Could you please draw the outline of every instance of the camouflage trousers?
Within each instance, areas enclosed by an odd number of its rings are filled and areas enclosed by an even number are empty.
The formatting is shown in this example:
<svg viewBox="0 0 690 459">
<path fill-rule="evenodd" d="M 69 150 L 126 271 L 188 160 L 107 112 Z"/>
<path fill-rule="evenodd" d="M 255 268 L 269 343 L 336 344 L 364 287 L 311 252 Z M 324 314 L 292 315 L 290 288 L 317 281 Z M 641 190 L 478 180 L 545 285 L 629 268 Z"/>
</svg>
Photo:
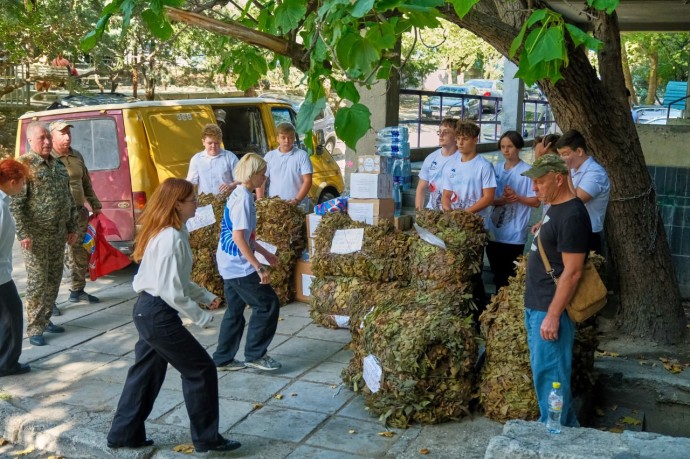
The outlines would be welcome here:
<svg viewBox="0 0 690 459">
<path fill-rule="evenodd" d="M 64 252 L 62 248 L 67 236 L 65 224 L 53 226 L 52 231 L 37 231 L 37 235 L 32 235 L 32 246 L 31 250 L 22 249 L 26 267 L 27 279 L 25 298 L 25 308 L 27 316 L 27 335 L 32 336 L 42 334 L 49 322 L 59 290 L 63 271 Z"/>
<path fill-rule="evenodd" d="M 88 271 L 90 255 L 86 250 L 82 243 L 84 239 L 88 224 L 89 213 L 85 207 L 78 207 L 77 214 L 77 218 L 76 241 L 74 245 L 65 245 L 65 257 L 64 262 L 71 274 L 71 284 L 70 291 L 76 291 L 83 290 L 86 284 L 86 275 Z"/>
</svg>

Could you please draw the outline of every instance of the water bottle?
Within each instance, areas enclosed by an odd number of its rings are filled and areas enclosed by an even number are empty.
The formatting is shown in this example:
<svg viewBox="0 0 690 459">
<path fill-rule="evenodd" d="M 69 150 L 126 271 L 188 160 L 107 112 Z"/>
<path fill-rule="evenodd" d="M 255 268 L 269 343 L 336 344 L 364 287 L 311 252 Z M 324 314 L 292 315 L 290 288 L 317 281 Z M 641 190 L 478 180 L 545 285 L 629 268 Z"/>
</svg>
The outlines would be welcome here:
<svg viewBox="0 0 690 459">
<path fill-rule="evenodd" d="M 402 141 L 407 141 L 409 137 L 408 136 L 408 128 L 404 126 L 392 126 L 390 127 L 386 127 L 382 129 L 377 131 L 377 141 L 391 141 L 395 140 Z"/>
<path fill-rule="evenodd" d="M 552 389 L 549 394 L 548 399 L 548 409 L 547 432 L 556 434 L 561 432 L 561 416 L 563 404 L 563 396 L 561 390 L 561 384 L 558 382 L 552 382 Z"/>
<path fill-rule="evenodd" d="M 412 180 L 411 161 L 406 157 L 403 164 L 403 175 L 404 179 L 403 186 L 403 190 L 407 190 L 411 189 L 412 184 Z"/>
<path fill-rule="evenodd" d="M 410 147 L 409 142 L 402 142 L 394 141 L 392 142 L 378 142 L 376 148 L 376 154 L 382 156 L 392 157 L 399 158 L 410 158 Z"/>
<path fill-rule="evenodd" d="M 393 176 L 393 180 L 394 186 L 397 185 L 403 186 L 404 178 L 404 168 L 403 159 L 397 158 L 393 161 L 393 165 L 391 175 Z"/>
<path fill-rule="evenodd" d="M 394 216 L 398 217 L 401 215 L 402 207 L 402 197 L 401 184 L 397 183 L 394 183 L 393 188 L 394 211 Z"/>
</svg>

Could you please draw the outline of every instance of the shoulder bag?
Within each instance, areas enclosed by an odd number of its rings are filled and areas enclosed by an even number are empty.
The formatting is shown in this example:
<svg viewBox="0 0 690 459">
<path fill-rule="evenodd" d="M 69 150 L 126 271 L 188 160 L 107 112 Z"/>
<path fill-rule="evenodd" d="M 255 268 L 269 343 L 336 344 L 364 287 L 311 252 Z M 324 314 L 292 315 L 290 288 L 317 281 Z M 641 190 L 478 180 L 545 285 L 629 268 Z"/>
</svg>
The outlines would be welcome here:
<svg viewBox="0 0 690 459">
<path fill-rule="evenodd" d="M 568 314 L 573 321 L 577 323 L 583 322 L 601 310 L 607 304 L 607 290 L 597 271 L 591 261 L 587 260 L 583 268 L 582 274 L 572 298 L 570 302 L 566 307 Z M 547 272 L 551 277 L 556 285 L 558 284 L 558 278 L 554 275 L 554 271 L 548 260 L 538 234 L 537 239 L 539 252 Z"/>
</svg>

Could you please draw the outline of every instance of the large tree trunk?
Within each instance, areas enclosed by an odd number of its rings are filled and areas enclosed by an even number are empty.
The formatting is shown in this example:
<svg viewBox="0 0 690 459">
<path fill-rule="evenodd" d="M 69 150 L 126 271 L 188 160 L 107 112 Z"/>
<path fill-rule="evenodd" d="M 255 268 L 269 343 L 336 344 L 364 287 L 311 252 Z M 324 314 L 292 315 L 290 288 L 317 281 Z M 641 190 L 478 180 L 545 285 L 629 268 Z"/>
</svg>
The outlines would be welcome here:
<svg viewBox="0 0 690 459">
<path fill-rule="evenodd" d="M 648 54 L 650 61 L 649 67 L 650 67 L 649 73 L 648 84 L 648 92 L 646 100 L 646 104 L 653 104 L 655 103 L 657 87 L 658 87 L 658 51 L 655 47 Z"/>
<path fill-rule="evenodd" d="M 625 45 L 622 41 L 621 43 L 621 60 L 625 82 L 625 86 L 630 92 L 631 101 L 635 105 L 637 105 L 637 97 L 633 82 L 630 68 L 626 50 Z"/>
<path fill-rule="evenodd" d="M 569 44 L 569 66 L 562 71 L 564 79 L 554 85 L 549 81 L 539 81 L 550 103 L 559 126 L 564 131 L 573 128 L 578 129 L 587 139 L 590 152 L 606 169 L 611 179 L 611 192 L 605 227 L 620 298 L 624 332 L 671 344 L 682 339 L 686 329 L 686 322 L 664 228 L 656 204 L 656 197 L 630 111 L 625 100 L 625 89 L 620 57 L 620 37 L 616 14 L 610 16 L 597 15 L 595 34 L 606 44 L 598 59 L 602 73 L 601 80 L 581 47 L 575 49 Z M 475 9 L 460 21 L 452 10 L 447 10 L 447 19 L 476 34 L 507 56 L 512 40 L 529 13 L 519 12 L 517 3 L 488 0 L 481 0 Z M 523 8 L 528 9 L 527 1 L 523 0 Z"/>
</svg>

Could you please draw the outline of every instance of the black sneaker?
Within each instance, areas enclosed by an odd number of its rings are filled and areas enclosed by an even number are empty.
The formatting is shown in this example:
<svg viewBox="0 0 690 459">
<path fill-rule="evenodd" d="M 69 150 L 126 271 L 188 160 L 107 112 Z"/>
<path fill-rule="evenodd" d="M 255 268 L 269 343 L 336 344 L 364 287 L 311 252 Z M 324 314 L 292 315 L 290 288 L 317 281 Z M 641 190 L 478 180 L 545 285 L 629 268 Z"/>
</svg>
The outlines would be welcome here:
<svg viewBox="0 0 690 459">
<path fill-rule="evenodd" d="M 247 361 L 245 364 L 246 366 L 266 371 L 272 371 L 277 370 L 281 368 L 281 364 L 269 356 L 265 355 L 257 360 L 251 361 Z"/>
<path fill-rule="evenodd" d="M 195 451 L 198 453 L 204 453 L 210 451 L 231 451 L 237 449 L 241 447 L 241 443 L 233 440 L 227 439 L 223 439 L 221 442 L 213 446 L 207 447 L 195 447 Z"/>
<path fill-rule="evenodd" d="M 0 371 L 0 377 L 18 375 L 27 373 L 31 371 L 30 365 L 26 364 L 17 363 L 13 368 L 4 371 Z"/>
<path fill-rule="evenodd" d="M 74 303 L 82 301 L 87 301 L 90 303 L 96 303 L 100 302 L 100 299 L 92 295 L 88 294 L 83 290 L 73 291 L 70 292 L 69 301 Z"/>
<path fill-rule="evenodd" d="M 31 345 L 36 346 L 42 346 L 46 345 L 46 343 L 45 338 L 41 335 L 34 335 L 29 337 L 29 341 Z"/>
<path fill-rule="evenodd" d="M 58 307 L 56 303 L 53 307 L 52 312 L 52 316 L 60 316 L 62 315 L 61 311 Z"/>
<path fill-rule="evenodd" d="M 65 332 L 65 328 L 61 326 L 53 324 L 53 323 L 49 321 L 49 322 L 45 329 L 45 332 L 52 333 L 61 333 Z"/>
</svg>

